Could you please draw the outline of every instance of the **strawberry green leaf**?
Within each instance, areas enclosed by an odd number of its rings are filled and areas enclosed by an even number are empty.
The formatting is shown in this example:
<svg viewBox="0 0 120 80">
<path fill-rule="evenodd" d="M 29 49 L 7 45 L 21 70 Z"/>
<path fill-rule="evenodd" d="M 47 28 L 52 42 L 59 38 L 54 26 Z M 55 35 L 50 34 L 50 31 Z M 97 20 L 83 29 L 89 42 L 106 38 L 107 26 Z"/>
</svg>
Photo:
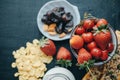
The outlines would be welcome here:
<svg viewBox="0 0 120 80">
<path fill-rule="evenodd" d="M 70 67 L 72 66 L 71 60 L 67 60 L 62 59 L 58 60 L 57 60 L 56 64 L 63 66 L 61 67 L 67 67 L 65 68 Z"/>
<path fill-rule="evenodd" d="M 95 60 L 89 60 L 88 62 L 88 66 L 91 67 L 93 67 L 95 62 Z"/>
<path fill-rule="evenodd" d="M 85 68 L 84 64 L 77 64 L 78 67 L 79 65 L 79 69 L 84 69 Z"/>
<path fill-rule="evenodd" d="M 109 32 L 108 25 L 103 25 L 98 27 L 93 27 L 93 31 L 91 31 L 95 34 L 93 34 L 94 36 L 99 33 L 102 32 L 106 33 L 108 30 Z"/>
<path fill-rule="evenodd" d="M 39 41 L 40 46 L 43 47 L 47 44 L 49 44 L 48 40 L 50 39 L 46 38 L 43 36 Z"/>
<path fill-rule="evenodd" d="M 108 28 L 108 26 L 106 25 L 102 25 L 98 27 L 98 30 L 102 30 L 103 29 L 107 30 Z"/>
<path fill-rule="evenodd" d="M 86 69 L 87 71 L 87 67 L 90 67 L 88 68 L 93 67 L 95 60 L 90 60 L 88 61 L 84 61 L 84 63 L 82 64 L 78 64 L 77 62 L 77 66 L 79 66 L 79 69 Z"/>
<path fill-rule="evenodd" d="M 81 64 L 77 64 L 78 67 L 79 65 L 79 69 L 85 69 L 86 71 L 90 71 L 89 72 L 94 79 L 94 80 L 98 80 L 96 78 L 91 71 L 90 68 L 93 67 L 95 60 L 91 60 L 87 61 L 83 61 L 85 62 Z"/>
</svg>

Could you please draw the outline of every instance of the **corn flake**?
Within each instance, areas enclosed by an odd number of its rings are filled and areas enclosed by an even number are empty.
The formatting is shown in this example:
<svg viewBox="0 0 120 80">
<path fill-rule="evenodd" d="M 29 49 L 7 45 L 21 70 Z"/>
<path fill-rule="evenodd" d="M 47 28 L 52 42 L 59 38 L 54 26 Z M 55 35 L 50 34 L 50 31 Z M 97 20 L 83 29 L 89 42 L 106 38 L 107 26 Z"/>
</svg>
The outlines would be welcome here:
<svg viewBox="0 0 120 80">
<path fill-rule="evenodd" d="M 25 47 L 21 47 L 21 48 L 15 51 L 12 52 L 14 53 L 12 53 L 15 59 L 15 60 L 16 61 L 11 64 L 12 68 L 17 68 L 18 70 L 19 71 L 14 74 L 15 77 L 19 77 L 19 80 L 41 80 L 41 79 L 44 75 L 45 71 L 47 70 L 46 65 L 45 63 L 49 63 L 51 62 L 53 58 L 52 56 L 48 56 L 41 51 L 40 49 L 39 40 L 35 39 L 34 38 L 33 43 L 27 42 L 26 45 L 26 49 Z"/>
</svg>

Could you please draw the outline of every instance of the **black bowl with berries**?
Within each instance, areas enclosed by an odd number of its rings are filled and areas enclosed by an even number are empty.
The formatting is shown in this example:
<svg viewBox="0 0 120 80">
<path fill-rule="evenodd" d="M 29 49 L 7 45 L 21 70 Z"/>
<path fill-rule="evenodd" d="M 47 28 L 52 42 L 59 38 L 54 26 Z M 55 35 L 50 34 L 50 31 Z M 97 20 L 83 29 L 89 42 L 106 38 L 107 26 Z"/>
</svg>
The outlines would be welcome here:
<svg viewBox="0 0 120 80">
<path fill-rule="evenodd" d="M 81 24 L 78 24 L 72 32 L 72 33 L 71 37 L 69 41 L 71 50 L 73 54 L 77 59 L 78 64 L 81 64 L 88 61 L 93 60 L 94 60 L 94 65 L 98 66 L 103 64 L 109 61 L 113 56 L 114 55 L 117 48 L 117 40 L 116 35 L 113 29 L 106 19 L 102 18 L 98 18 L 91 16 L 89 17 L 91 18 L 86 18 L 79 23 Z"/>
</svg>

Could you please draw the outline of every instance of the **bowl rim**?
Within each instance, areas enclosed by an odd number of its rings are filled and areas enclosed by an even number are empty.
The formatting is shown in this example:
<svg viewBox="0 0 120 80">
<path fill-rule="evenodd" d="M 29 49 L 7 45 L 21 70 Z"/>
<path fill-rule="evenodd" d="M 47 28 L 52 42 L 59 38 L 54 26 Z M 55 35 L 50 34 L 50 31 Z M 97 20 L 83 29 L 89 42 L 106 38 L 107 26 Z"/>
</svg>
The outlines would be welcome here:
<svg viewBox="0 0 120 80">
<path fill-rule="evenodd" d="M 116 54 L 115 51 L 116 51 L 118 47 L 118 43 L 117 36 L 115 32 L 115 31 L 112 26 L 108 23 L 108 25 L 107 25 L 110 31 L 110 34 L 112 30 L 113 33 L 115 34 L 113 34 L 115 38 L 115 42 L 116 46 L 115 46 L 113 51 L 110 53 L 112 55 L 109 55 L 108 59 L 104 61 L 100 62 L 96 62 L 95 61 L 94 66 L 99 66 L 104 64 L 110 61 L 115 54 Z M 76 59 L 78 56 L 74 49 L 70 46 L 70 48 L 72 52 L 72 53 L 75 57 Z M 75 31 L 78 26 L 77 24 L 73 30 L 72 31 L 70 39 L 72 36 L 73 36 Z"/>
</svg>

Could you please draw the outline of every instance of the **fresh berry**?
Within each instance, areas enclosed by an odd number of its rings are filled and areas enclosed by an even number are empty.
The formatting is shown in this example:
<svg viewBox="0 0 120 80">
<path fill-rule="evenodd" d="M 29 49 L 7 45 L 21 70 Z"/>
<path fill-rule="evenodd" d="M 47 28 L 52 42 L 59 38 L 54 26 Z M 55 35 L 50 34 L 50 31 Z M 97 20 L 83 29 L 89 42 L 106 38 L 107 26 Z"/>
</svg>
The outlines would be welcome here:
<svg viewBox="0 0 120 80">
<path fill-rule="evenodd" d="M 108 44 L 111 40 L 111 35 L 110 31 L 106 30 L 105 32 L 101 31 L 95 35 L 94 34 L 94 39 L 96 43 L 100 49 L 105 50 L 107 48 Z"/>
<path fill-rule="evenodd" d="M 108 24 L 107 20 L 103 19 L 99 19 L 96 25 L 98 26 L 96 27 L 105 26 Z"/>
<path fill-rule="evenodd" d="M 102 54 L 102 51 L 98 48 L 93 48 L 90 53 L 91 53 L 92 56 L 97 59 L 101 59 L 100 58 Z"/>
<path fill-rule="evenodd" d="M 53 41 L 47 38 L 42 38 L 40 41 L 40 48 L 46 55 L 51 56 L 55 55 L 56 51 L 56 47 Z"/>
<path fill-rule="evenodd" d="M 97 45 L 95 41 L 93 41 L 87 44 L 87 48 L 91 51 L 92 49 L 97 47 Z"/>
<path fill-rule="evenodd" d="M 68 50 L 64 47 L 60 47 L 60 49 L 58 51 L 57 56 L 57 60 L 63 59 L 67 60 L 71 60 L 72 59 L 70 51 Z"/>
<path fill-rule="evenodd" d="M 80 27 L 78 26 L 75 31 L 75 34 L 80 35 L 85 32 L 85 30 L 81 25 Z"/>
<path fill-rule="evenodd" d="M 78 35 L 73 35 L 71 39 L 70 40 L 70 46 L 75 49 L 79 49 L 83 47 L 84 43 L 84 41 L 82 37 Z"/>
<path fill-rule="evenodd" d="M 108 52 L 109 51 L 106 50 L 102 51 L 102 54 L 100 58 L 102 59 L 100 60 L 107 60 L 108 58 Z"/>
<path fill-rule="evenodd" d="M 67 67 L 72 65 L 71 61 L 72 59 L 70 51 L 64 47 L 60 47 L 60 49 L 59 49 L 56 57 L 57 59 L 57 64 L 58 64 L 64 67 Z"/>
<path fill-rule="evenodd" d="M 112 52 L 114 48 L 114 44 L 112 42 L 110 43 L 109 43 L 107 48 L 108 52 Z"/>
<path fill-rule="evenodd" d="M 88 33 L 84 33 L 83 32 L 82 37 L 84 41 L 84 42 L 88 43 L 93 41 L 93 34 L 90 32 L 86 32 Z"/>
<path fill-rule="evenodd" d="M 87 49 L 81 48 L 78 53 L 78 59 L 77 57 L 78 64 L 81 64 L 85 62 L 83 61 L 87 61 L 91 59 L 92 58 L 91 54 L 86 50 Z"/>
<path fill-rule="evenodd" d="M 83 26 L 86 30 L 91 29 L 92 29 L 94 25 L 94 21 L 90 19 L 85 19 L 83 22 Z"/>
</svg>

